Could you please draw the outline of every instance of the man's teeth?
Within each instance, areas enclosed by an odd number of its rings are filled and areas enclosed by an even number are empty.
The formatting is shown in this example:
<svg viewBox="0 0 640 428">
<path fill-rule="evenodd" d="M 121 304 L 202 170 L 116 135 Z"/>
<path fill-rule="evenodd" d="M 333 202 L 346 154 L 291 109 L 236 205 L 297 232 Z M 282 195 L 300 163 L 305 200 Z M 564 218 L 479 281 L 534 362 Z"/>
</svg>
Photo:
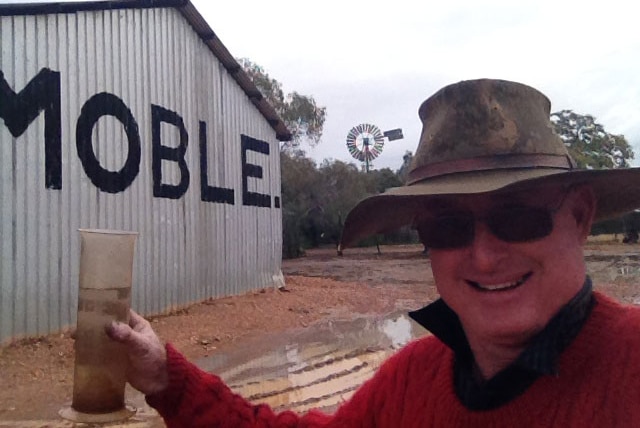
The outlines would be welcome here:
<svg viewBox="0 0 640 428">
<path fill-rule="evenodd" d="M 490 285 L 478 284 L 479 287 L 484 289 L 491 290 L 497 290 L 504 289 L 516 286 L 522 283 L 519 280 L 518 282 L 512 283 L 498 284 Z"/>
<path fill-rule="evenodd" d="M 511 289 L 519 286 L 525 282 L 529 277 L 530 273 L 525 275 L 517 281 L 508 283 L 490 284 L 483 284 L 476 282 L 470 282 L 471 285 L 482 290 L 491 291 L 495 291 Z"/>
</svg>

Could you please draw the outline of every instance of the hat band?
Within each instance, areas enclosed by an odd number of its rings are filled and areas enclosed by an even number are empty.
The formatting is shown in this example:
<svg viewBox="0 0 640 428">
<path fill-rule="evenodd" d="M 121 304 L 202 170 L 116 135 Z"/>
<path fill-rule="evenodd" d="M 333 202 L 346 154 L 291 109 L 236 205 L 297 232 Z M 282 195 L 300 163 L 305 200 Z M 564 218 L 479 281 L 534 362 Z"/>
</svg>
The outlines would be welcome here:
<svg viewBox="0 0 640 428">
<path fill-rule="evenodd" d="M 419 167 L 411 171 L 408 176 L 407 186 L 426 179 L 449 174 L 475 171 L 488 170 L 522 168 L 549 168 L 572 169 L 576 166 L 570 156 L 566 155 L 536 154 L 509 154 L 505 155 L 497 155 L 465 159 L 440 162 Z"/>
</svg>

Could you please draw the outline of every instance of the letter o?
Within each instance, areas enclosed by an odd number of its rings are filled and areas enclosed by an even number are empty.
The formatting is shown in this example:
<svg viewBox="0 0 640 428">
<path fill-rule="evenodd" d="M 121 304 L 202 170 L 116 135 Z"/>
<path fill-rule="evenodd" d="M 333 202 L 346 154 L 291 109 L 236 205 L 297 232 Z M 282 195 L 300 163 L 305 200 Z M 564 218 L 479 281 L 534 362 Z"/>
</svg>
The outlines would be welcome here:
<svg viewBox="0 0 640 428">
<path fill-rule="evenodd" d="M 76 142 L 77 152 L 85 172 L 94 185 L 103 191 L 110 193 L 116 193 L 124 191 L 135 179 L 139 171 L 141 152 L 140 138 L 137 123 L 130 110 L 123 101 L 113 94 L 103 92 L 94 95 L 86 101 L 81 110 L 76 127 Z M 123 124 L 128 142 L 128 153 L 124 166 L 118 171 L 110 171 L 102 167 L 95 155 L 92 144 L 92 135 L 93 129 L 98 120 L 105 115 L 113 116 Z"/>
</svg>

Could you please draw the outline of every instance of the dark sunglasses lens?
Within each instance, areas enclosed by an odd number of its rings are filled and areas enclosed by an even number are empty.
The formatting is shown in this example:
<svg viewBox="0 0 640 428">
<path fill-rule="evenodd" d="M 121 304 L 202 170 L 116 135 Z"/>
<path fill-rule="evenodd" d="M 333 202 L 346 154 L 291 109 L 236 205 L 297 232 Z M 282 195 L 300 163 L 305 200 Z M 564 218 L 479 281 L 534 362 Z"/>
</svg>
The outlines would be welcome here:
<svg viewBox="0 0 640 428">
<path fill-rule="evenodd" d="M 550 234 L 553 228 L 553 218 L 551 213 L 547 210 L 542 208 L 528 207 L 523 207 L 498 212 L 488 218 L 488 225 L 493 234 L 504 241 L 513 242 L 524 242 L 542 238 Z"/>
<path fill-rule="evenodd" d="M 418 232 L 423 244 L 428 248 L 435 249 L 448 249 L 464 247 L 472 242 L 474 234 L 474 220 L 472 216 L 458 215 L 454 216 L 444 216 L 423 222 L 418 225 Z"/>
</svg>

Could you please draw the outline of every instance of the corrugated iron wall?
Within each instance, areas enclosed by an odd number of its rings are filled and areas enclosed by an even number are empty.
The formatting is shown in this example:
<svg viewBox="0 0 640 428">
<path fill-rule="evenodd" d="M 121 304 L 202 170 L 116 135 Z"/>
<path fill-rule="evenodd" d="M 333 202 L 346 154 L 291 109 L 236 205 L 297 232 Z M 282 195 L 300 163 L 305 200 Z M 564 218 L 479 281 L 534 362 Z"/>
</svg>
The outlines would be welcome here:
<svg viewBox="0 0 640 428">
<path fill-rule="evenodd" d="M 4 123 L 0 122 L 0 342 L 27 335 L 37 335 L 57 331 L 75 323 L 79 262 L 79 227 L 139 231 L 134 267 L 133 307 L 145 314 L 156 314 L 208 298 L 240 293 L 272 285 L 281 267 L 281 232 L 279 144 L 273 129 L 177 9 L 170 8 L 84 11 L 75 13 L 0 17 L 0 67 L 5 83 L 1 89 Z M 208 185 L 209 196 L 202 196 L 201 183 Z"/>
</svg>

